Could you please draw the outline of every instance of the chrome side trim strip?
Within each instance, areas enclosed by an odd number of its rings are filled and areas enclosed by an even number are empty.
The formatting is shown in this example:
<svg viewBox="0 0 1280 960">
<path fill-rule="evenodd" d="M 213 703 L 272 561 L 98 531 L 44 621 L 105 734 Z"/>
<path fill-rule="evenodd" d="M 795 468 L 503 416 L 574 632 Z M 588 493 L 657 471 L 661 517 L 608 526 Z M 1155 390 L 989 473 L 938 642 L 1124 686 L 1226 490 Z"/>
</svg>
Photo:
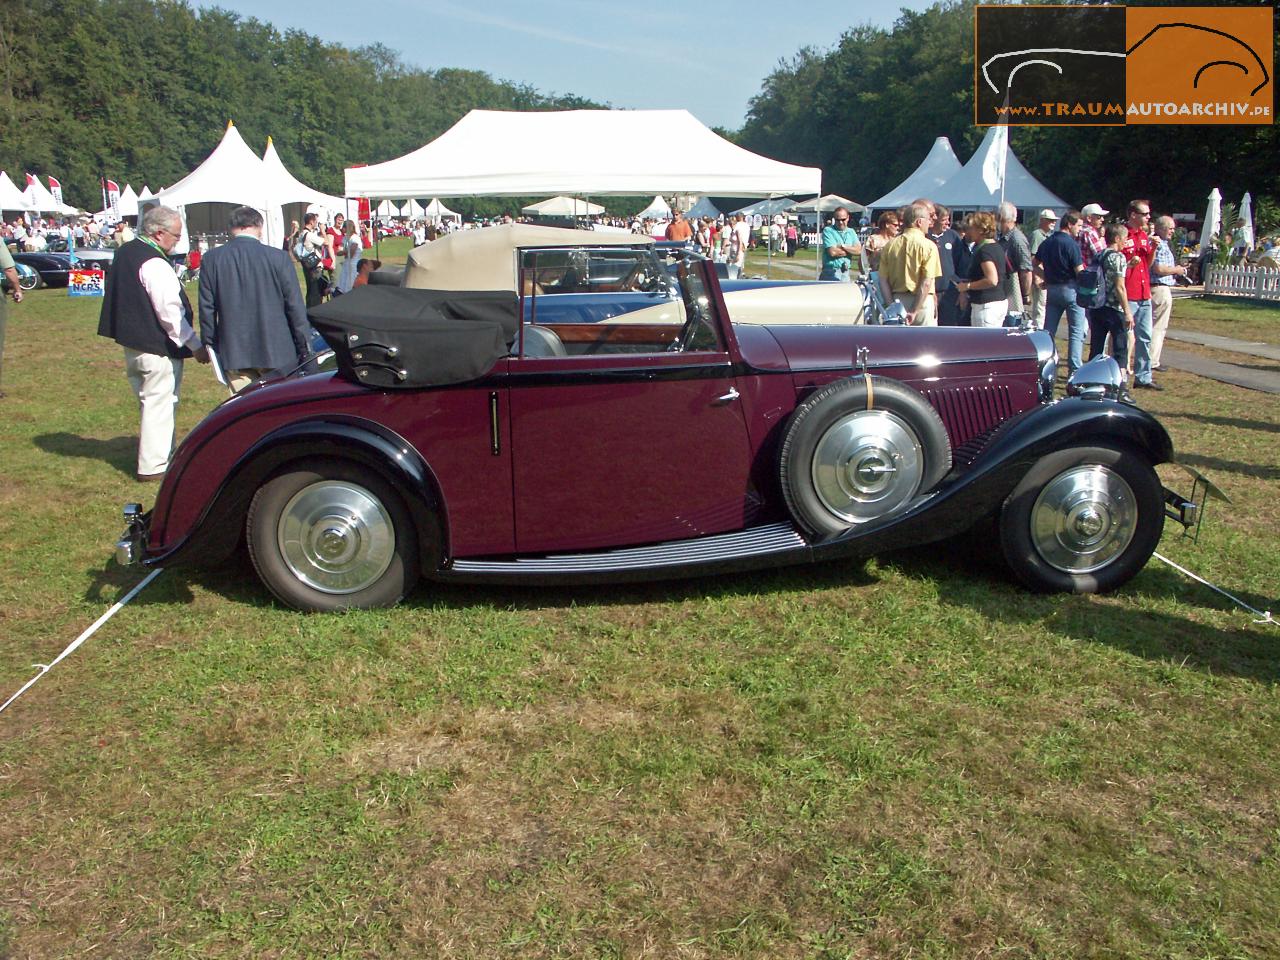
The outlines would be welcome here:
<svg viewBox="0 0 1280 960">
<path fill-rule="evenodd" d="M 560 554 L 511 560 L 454 560 L 449 569 L 458 573 L 582 573 L 698 564 L 807 547 L 807 543 L 790 523 L 782 522 L 735 532 L 687 540 L 673 541 L 648 546 L 591 553 Z"/>
</svg>

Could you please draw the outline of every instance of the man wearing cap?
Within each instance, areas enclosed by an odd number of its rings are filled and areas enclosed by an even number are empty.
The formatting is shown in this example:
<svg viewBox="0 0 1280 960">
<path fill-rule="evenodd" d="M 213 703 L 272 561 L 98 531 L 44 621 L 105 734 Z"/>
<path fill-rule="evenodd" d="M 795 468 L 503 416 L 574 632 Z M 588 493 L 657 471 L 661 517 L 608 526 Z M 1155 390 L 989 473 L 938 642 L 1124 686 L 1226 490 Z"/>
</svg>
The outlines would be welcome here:
<svg viewBox="0 0 1280 960">
<path fill-rule="evenodd" d="M 1103 236 L 1104 218 L 1110 212 L 1096 203 L 1089 203 L 1082 208 L 1081 215 L 1083 222 L 1079 236 L 1079 242 L 1084 266 L 1089 266 L 1094 255 L 1101 253 L 1107 247 Z"/>
<path fill-rule="evenodd" d="M 1034 257 L 1036 277 L 1044 283 L 1046 304 L 1044 328 L 1052 337 L 1056 337 L 1059 321 L 1065 311 L 1068 318 L 1068 374 L 1073 374 L 1081 366 L 1087 322 L 1085 311 L 1077 302 L 1076 289 L 1077 276 L 1083 267 L 1081 250 L 1078 240 L 1081 229 L 1080 215 L 1074 211 L 1069 211 L 1061 220 L 1060 228 L 1041 242 Z"/>
<path fill-rule="evenodd" d="M 1042 276 L 1037 271 L 1032 277 L 1030 305 L 1027 314 L 1027 320 L 1030 326 L 1036 329 L 1044 327 L 1046 291 L 1046 285 Z M 1057 226 L 1058 216 L 1052 209 L 1046 208 L 1040 212 L 1038 227 L 1032 231 L 1029 242 L 1033 260 L 1042 242 L 1053 233 Z"/>
</svg>

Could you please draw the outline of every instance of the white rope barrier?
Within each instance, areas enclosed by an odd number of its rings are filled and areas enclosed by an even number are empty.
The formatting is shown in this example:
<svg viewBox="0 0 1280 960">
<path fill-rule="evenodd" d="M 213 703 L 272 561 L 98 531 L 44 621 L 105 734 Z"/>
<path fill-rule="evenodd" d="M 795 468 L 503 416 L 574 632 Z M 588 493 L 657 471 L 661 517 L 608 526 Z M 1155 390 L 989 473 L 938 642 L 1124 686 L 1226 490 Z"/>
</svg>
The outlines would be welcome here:
<svg viewBox="0 0 1280 960">
<path fill-rule="evenodd" d="M 1253 621 L 1255 623 L 1277 625 L 1278 621 L 1274 619 L 1270 611 L 1260 611 L 1194 573 L 1188 570 L 1158 553 L 1153 553 L 1153 556 L 1188 577 L 1210 588 L 1260 618 Z"/>
<path fill-rule="evenodd" d="M 0 713 L 6 709 L 50 670 L 73 652 L 162 572 L 164 568 L 156 568 L 74 640 L 49 664 L 37 664 L 33 665 L 39 672 L 0 706 Z"/>
</svg>

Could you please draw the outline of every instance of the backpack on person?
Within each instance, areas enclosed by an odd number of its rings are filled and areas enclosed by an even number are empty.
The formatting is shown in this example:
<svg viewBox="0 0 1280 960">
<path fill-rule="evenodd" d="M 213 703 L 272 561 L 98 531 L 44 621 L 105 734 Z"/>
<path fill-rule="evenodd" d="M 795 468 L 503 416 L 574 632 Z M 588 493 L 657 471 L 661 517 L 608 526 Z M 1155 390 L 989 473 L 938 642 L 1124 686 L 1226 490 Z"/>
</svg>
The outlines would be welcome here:
<svg viewBox="0 0 1280 960">
<path fill-rule="evenodd" d="M 319 255 L 306 247 L 305 242 L 301 240 L 295 244 L 292 251 L 294 256 L 306 271 L 314 271 L 320 268 L 321 262 Z"/>
<path fill-rule="evenodd" d="M 1106 273 L 1103 259 L 1107 251 L 1103 251 L 1094 257 L 1089 265 L 1081 269 L 1076 276 L 1076 304 L 1085 309 L 1096 309 L 1106 305 Z"/>
</svg>

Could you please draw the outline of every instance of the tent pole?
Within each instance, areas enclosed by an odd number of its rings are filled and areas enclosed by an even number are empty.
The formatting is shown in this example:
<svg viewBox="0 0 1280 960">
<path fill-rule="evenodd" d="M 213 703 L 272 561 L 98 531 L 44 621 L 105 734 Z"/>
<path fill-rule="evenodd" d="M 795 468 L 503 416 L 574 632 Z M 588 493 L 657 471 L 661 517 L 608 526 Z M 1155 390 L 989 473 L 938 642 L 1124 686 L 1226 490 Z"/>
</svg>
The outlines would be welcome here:
<svg viewBox="0 0 1280 960">
<path fill-rule="evenodd" d="M 772 280 L 772 215 L 770 215 L 766 221 L 766 239 L 767 261 L 767 277 Z M 775 197 L 771 194 L 768 199 L 772 202 Z"/>
</svg>

